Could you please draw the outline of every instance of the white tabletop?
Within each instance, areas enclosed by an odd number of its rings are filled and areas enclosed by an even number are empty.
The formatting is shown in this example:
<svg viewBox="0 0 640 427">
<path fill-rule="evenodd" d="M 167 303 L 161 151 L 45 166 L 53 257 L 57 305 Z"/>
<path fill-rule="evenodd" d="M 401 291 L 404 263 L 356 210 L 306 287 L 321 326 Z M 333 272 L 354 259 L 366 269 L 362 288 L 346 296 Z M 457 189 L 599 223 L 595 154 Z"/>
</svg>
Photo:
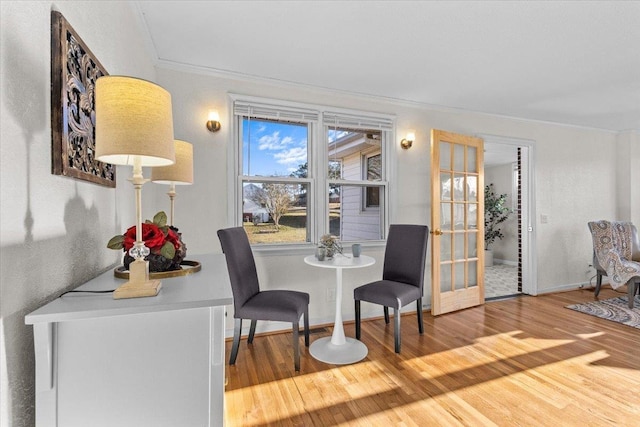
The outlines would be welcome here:
<svg viewBox="0 0 640 427">
<path fill-rule="evenodd" d="M 123 299 L 114 300 L 112 294 L 72 293 L 60 297 L 24 317 L 26 325 L 44 322 L 53 322 L 164 311 L 227 305 L 232 303 L 232 295 L 224 254 L 191 255 L 189 259 L 201 262 L 201 271 L 189 275 L 162 279 L 162 287 L 158 295 L 154 297 Z M 114 277 L 113 268 L 106 272 L 78 287 L 77 290 L 113 290 L 127 281 Z"/>
<path fill-rule="evenodd" d="M 361 255 L 358 257 L 354 257 L 351 255 L 347 255 L 335 254 L 332 259 L 326 259 L 320 262 L 314 255 L 310 255 L 304 258 L 304 262 L 315 267 L 328 268 L 360 268 L 369 266 L 375 264 L 375 258 L 365 255 Z"/>
</svg>

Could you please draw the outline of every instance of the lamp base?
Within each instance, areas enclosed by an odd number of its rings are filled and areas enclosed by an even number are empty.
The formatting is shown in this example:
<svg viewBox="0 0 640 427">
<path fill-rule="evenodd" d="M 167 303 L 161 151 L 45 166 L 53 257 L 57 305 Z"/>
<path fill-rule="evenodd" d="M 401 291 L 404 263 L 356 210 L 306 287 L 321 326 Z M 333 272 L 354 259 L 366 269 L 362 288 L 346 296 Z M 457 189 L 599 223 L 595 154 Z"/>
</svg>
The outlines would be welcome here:
<svg viewBox="0 0 640 427">
<path fill-rule="evenodd" d="M 161 280 L 151 280 L 146 282 L 127 282 L 116 289 L 113 293 L 113 299 L 119 299 L 146 297 L 156 296 L 159 292 L 161 288 Z"/>
<path fill-rule="evenodd" d="M 148 262 L 141 259 L 137 259 L 130 264 L 130 280 L 116 289 L 113 294 L 113 298 L 116 299 L 135 298 L 156 296 L 161 288 L 161 280 L 149 280 L 149 271 Z"/>
</svg>

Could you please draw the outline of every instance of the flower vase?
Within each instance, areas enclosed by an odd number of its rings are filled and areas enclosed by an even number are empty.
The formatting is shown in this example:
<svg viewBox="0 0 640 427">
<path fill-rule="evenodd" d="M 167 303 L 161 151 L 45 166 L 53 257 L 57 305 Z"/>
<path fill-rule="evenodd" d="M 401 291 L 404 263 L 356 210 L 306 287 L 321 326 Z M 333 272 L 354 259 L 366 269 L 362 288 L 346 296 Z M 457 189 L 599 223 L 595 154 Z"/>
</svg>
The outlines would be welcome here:
<svg viewBox="0 0 640 427">
<path fill-rule="evenodd" d="M 326 252 L 326 256 L 328 259 L 332 259 L 335 253 L 335 249 L 333 248 L 327 248 Z"/>
</svg>

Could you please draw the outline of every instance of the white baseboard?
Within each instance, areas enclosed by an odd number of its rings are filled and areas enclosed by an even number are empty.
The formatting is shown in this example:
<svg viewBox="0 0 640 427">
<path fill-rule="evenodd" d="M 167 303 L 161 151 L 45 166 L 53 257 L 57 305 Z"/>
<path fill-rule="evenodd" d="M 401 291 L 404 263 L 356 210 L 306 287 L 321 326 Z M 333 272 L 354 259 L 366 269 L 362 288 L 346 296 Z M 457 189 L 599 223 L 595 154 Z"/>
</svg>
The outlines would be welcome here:
<svg viewBox="0 0 640 427">
<path fill-rule="evenodd" d="M 573 290 L 575 290 L 583 288 L 587 288 L 591 286 L 589 281 L 585 281 L 587 282 L 582 282 L 570 284 L 557 285 L 549 288 L 542 289 L 538 288 L 538 291 L 536 295 L 558 292 Z"/>
</svg>

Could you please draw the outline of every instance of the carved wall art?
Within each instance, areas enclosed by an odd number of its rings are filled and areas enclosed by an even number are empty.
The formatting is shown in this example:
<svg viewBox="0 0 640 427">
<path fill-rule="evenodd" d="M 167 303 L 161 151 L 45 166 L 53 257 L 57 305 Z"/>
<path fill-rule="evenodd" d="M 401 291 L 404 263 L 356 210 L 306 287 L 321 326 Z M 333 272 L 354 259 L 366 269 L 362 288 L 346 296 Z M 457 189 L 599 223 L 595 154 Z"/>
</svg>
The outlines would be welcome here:
<svg viewBox="0 0 640 427">
<path fill-rule="evenodd" d="M 86 45 L 62 15 L 58 12 L 52 11 L 51 41 L 52 45 L 52 62 L 51 75 L 52 83 L 51 106 L 52 128 L 52 173 L 88 181 L 110 187 L 116 187 L 116 165 L 95 161 L 95 83 L 99 77 L 108 74 Z"/>
</svg>

